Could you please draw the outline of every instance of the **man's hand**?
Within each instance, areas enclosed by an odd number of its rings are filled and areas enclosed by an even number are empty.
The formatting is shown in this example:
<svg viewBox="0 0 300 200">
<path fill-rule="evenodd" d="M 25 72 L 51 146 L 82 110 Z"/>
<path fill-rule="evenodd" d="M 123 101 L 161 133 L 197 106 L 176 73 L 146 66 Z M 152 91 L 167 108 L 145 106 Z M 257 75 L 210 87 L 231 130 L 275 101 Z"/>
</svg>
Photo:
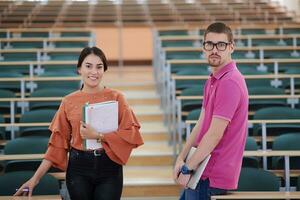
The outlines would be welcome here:
<svg viewBox="0 0 300 200">
<path fill-rule="evenodd" d="M 173 178 L 176 183 L 177 181 L 177 179 L 179 175 L 181 169 L 184 164 L 185 164 L 182 158 L 179 156 L 176 161 L 176 162 L 173 172 Z"/>
<path fill-rule="evenodd" d="M 180 174 L 177 179 L 176 182 L 184 188 L 186 189 L 187 187 L 187 185 L 191 177 L 191 174 L 187 174 L 185 175 L 181 173 Z"/>
</svg>

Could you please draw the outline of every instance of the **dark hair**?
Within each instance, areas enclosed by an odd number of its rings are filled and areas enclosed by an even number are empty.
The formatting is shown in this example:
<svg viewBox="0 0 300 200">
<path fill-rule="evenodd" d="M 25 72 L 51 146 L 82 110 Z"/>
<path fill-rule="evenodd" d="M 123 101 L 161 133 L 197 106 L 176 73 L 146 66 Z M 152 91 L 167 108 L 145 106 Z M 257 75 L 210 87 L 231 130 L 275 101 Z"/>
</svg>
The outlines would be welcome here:
<svg viewBox="0 0 300 200">
<path fill-rule="evenodd" d="M 77 69 L 79 69 L 81 66 L 84 60 L 88 55 L 93 54 L 97 56 L 102 60 L 104 67 L 104 71 L 106 71 L 108 67 L 107 64 L 107 60 L 105 55 L 103 51 L 100 49 L 96 47 L 85 47 L 81 52 L 79 57 L 77 65 Z"/>
<path fill-rule="evenodd" d="M 211 32 L 216 33 L 225 33 L 227 35 L 228 39 L 229 42 L 233 42 L 233 35 L 231 30 L 230 27 L 229 27 L 225 24 L 221 22 L 217 22 L 210 24 L 207 28 L 204 33 L 204 39 L 205 39 L 207 34 Z"/>
</svg>

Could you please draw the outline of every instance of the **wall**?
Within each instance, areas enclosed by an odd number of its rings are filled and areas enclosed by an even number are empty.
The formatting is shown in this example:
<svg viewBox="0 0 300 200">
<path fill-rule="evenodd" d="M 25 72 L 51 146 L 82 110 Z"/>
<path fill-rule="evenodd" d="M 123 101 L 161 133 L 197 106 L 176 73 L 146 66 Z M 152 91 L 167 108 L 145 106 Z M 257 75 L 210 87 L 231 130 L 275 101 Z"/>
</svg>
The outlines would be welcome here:
<svg viewBox="0 0 300 200">
<path fill-rule="evenodd" d="M 97 28 L 93 30 L 96 34 L 96 42 L 97 46 L 103 50 L 110 61 L 115 61 L 119 59 L 120 55 L 123 55 L 124 61 L 130 61 L 134 60 L 141 61 L 148 61 L 152 60 L 152 35 L 151 28 L 147 27 L 123 27 L 120 33 L 118 28 L 110 27 L 105 27 L 101 28 Z M 120 39 L 119 34 L 121 34 L 122 48 L 121 47 L 122 52 L 120 52 L 120 45 L 119 43 Z"/>
</svg>

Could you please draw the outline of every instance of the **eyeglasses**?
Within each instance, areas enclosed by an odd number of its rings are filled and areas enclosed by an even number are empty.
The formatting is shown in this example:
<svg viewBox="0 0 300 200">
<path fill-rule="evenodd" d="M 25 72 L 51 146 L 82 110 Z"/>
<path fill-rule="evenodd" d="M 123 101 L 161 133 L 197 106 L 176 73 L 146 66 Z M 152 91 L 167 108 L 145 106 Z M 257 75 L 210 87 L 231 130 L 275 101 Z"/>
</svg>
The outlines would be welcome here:
<svg viewBox="0 0 300 200">
<path fill-rule="evenodd" d="M 216 45 L 217 50 L 221 51 L 225 51 L 228 45 L 232 43 L 228 42 L 230 43 L 225 42 L 221 42 L 215 43 L 209 41 L 207 42 L 203 42 L 203 46 L 204 50 L 209 51 L 213 50 Z"/>
</svg>

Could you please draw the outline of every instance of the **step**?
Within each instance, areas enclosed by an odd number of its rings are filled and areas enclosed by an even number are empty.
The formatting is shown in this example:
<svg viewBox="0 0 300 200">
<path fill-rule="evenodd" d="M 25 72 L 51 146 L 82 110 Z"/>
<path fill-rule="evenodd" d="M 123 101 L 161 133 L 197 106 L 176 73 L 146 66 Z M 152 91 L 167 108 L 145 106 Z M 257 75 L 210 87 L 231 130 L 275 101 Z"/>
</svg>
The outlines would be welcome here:
<svg viewBox="0 0 300 200">
<path fill-rule="evenodd" d="M 134 112 L 137 116 L 138 120 L 141 122 L 162 122 L 163 120 L 163 112 L 158 105 L 133 105 L 132 108 Z"/>
<path fill-rule="evenodd" d="M 170 166 L 156 166 L 146 167 L 148 166 L 142 167 L 138 166 L 134 167 L 130 166 L 126 166 L 124 169 L 124 187 L 122 195 L 124 197 L 130 197 L 145 196 L 143 197 L 152 196 L 178 196 L 180 192 L 180 187 L 174 183 L 172 176 L 173 168 L 170 164 Z"/>
<path fill-rule="evenodd" d="M 145 142 L 145 144 L 141 146 L 136 149 L 134 149 L 128 162 L 128 165 L 133 166 L 162 166 L 173 165 L 174 160 L 173 155 L 173 151 L 172 146 L 169 146 L 166 141 L 159 142 L 155 142 L 151 141 L 152 142 Z"/>
<path fill-rule="evenodd" d="M 155 83 L 151 81 L 146 82 L 130 83 L 122 82 L 124 83 L 110 83 L 104 84 L 113 89 L 114 89 L 122 91 L 135 91 L 139 90 L 148 91 L 155 91 L 156 87 L 155 88 Z"/>
<path fill-rule="evenodd" d="M 157 93 L 153 90 L 146 91 L 144 90 L 137 90 L 135 91 L 122 91 L 122 92 L 125 96 L 130 105 L 160 105 L 160 99 Z"/>
<path fill-rule="evenodd" d="M 141 125 L 141 131 L 144 141 L 167 141 L 169 140 L 169 136 L 167 127 L 161 122 L 142 122 Z"/>
</svg>

